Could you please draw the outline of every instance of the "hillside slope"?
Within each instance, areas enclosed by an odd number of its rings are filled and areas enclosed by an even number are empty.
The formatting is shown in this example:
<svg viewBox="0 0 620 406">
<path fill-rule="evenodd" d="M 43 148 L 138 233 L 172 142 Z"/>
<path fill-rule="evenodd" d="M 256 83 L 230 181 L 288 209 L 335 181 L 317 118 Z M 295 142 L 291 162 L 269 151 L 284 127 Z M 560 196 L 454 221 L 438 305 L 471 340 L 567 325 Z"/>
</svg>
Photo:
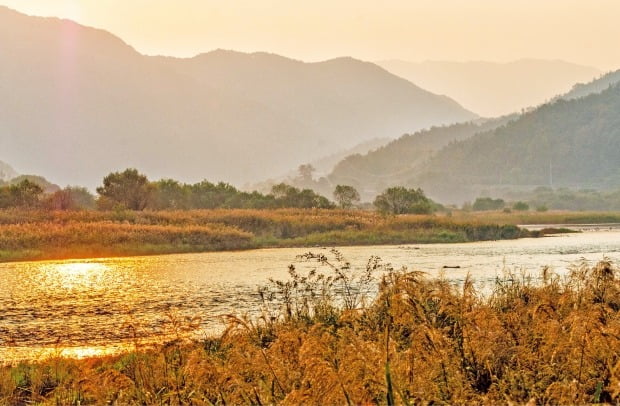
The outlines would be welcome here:
<svg viewBox="0 0 620 406">
<path fill-rule="evenodd" d="M 620 83 L 620 69 L 606 74 L 587 83 L 579 83 L 573 86 L 571 90 L 565 94 L 559 97 L 560 98 L 568 100 L 587 96 L 591 94 L 600 93 L 610 87 Z"/>
<path fill-rule="evenodd" d="M 58 183 L 95 186 L 107 172 L 131 166 L 139 168 L 153 178 L 170 177 L 194 182 L 204 178 L 241 184 L 283 173 L 298 165 L 374 138 L 390 136 L 436 124 L 458 122 L 476 117 L 448 98 L 431 94 L 371 64 L 347 58 L 315 64 L 307 64 L 268 54 L 243 54 L 221 51 L 186 59 L 143 56 L 112 34 L 60 19 L 29 17 L 0 6 L 0 90 L 12 97 L 0 99 L 0 149 L 4 158 L 29 172 L 42 174 Z"/>
<path fill-rule="evenodd" d="M 620 84 L 599 93 L 572 100 L 561 100 L 543 106 L 496 130 L 480 134 L 461 142 L 447 146 L 421 167 L 412 182 L 427 188 L 431 195 L 451 200 L 460 188 L 472 187 L 476 185 L 528 187 L 541 186 L 588 188 L 620 187 L 620 112 Z"/>
<path fill-rule="evenodd" d="M 491 120 L 462 123 L 449 126 L 435 127 L 412 134 L 405 135 L 381 147 L 367 153 L 350 155 L 338 163 L 328 177 L 332 184 L 346 184 L 356 186 L 365 199 L 371 199 L 387 187 L 407 184 L 416 175 L 418 168 L 440 150 L 451 143 L 463 140 L 471 137 L 478 133 L 491 130 L 505 124 L 518 116 L 514 115 Z"/>
</svg>

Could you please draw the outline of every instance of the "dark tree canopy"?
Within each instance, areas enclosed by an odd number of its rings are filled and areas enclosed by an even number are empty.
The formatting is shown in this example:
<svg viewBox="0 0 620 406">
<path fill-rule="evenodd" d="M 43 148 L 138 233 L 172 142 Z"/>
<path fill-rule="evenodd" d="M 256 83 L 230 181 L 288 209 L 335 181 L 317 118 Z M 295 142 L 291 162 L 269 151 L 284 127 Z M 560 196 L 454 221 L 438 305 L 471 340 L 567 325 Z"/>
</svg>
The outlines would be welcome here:
<svg viewBox="0 0 620 406">
<path fill-rule="evenodd" d="M 143 210 L 147 207 L 152 191 L 152 186 L 145 175 L 141 174 L 135 169 L 127 169 L 123 172 L 115 172 L 106 176 L 103 181 L 103 186 L 97 188 L 97 192 L 103 199 L 103 205 L 111 204 L 113 206 L 120 206 L 130 210 L 135 210 L 139 211 Z"/>
<path fill-rule="evenodd" d="M 502 199 L 494 199 L 487 197 L 483 197 L 481 198 L 477 198 L 474 203 L 472 207 L 473 211 L 479 211 L 500 210 L 505 207 L 505 201 Z"/>
<path fill-rule="evenodd" d="M 0 188 L 0 208 L 18 207 L 21 208 L 33 208 L 39 205 L 43 190 L 39 185 L 27 179 L 23 179 L 18 183 L 12 184 Z"/>
<path fill-rule="evenodd" d="M 427 214 L 433 212 L 433 202 L 427 198 L 421 189 L 408 189 L 404 187 L 393 187 L 387 189 L 381 194 L 376 197 L 374 204 L 378 211 L 385 214 Z"/>
</svg>

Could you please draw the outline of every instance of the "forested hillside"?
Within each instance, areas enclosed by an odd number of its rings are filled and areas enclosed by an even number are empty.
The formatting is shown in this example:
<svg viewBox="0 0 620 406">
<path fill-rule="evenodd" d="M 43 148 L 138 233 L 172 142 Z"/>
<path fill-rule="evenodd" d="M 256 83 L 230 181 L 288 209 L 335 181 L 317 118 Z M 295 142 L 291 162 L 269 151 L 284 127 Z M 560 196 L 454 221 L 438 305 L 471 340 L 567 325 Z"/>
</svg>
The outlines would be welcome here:
<svg viewBox="0 0 620 406">
<path fill-rule="evenodd" d="M 339 162 L 328 177 L 331 184 L 348 184 L 357 187 L 363 198 L 370 198 L 386 187 L 407 184 L 415 175 L 418 168 L 440 149 L 453 142 L 466 139 L 480 132 L 488 131 L 506 123 L 516 117 L 516 115 L 480 122 L 470 122 L 441 127 L 437 127 L 404 136 L 382 147 L 363 155 L 359 154 L 352 155 Z"/>
<path fill-rule="evenodd" d="M 610 72 L 590 82 L 577 84 L 567 93 L 560 97 L 564 99 L 573 99 L 583 97 L 595 93 L 599 93 L 614 85 L 618 84 L 620 81 L 620 70 Z"/>
<path fill-rule="evenodd" d="M 518 187 L 543 185 L 547 186 L 607 188 L 620 185 L 620 107 L 620 86 L 614 86 L 600 93 L 573 100 L 561 100 L 542 106 L 495 130 L 477 135 L 467 140 L 450 145 L 438 153 L 422 168 L 411 182 L 424 188 L 430 195 L 443 201 L 459 199 L 459 193 L 478 185 L 487 186 L 508 185 Z"/>
</svg>

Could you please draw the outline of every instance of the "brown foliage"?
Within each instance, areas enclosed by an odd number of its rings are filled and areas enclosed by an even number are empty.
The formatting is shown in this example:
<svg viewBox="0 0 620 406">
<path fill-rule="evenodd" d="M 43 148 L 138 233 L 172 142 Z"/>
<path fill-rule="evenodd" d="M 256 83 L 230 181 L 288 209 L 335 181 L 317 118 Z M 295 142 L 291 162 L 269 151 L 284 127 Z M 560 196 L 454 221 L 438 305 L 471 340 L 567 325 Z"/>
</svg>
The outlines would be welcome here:
<svg viewBox="0 0 620 406">
<path fill-rule="evenodd" d="M 330 265 L 332 275 L 298 275 L 291 269 L 292 281 L 273 282 L 263 293 L 265 301 L 263 316 L 253 320 L 230 316 L 227 330 L 220 336 L 189 344 L 175 340 L 154 351 L 135 352 L 124 356 L 81 361 L 54 359 L 42 363 L 0 367 L 0 403 L 20 404 L 32 401 L 48 404 L 199 404 L 332 404 L 509 403 L 562 404 L 617 403 L 620 399 L 620 282 L 615 266 L 603 261 L 594 267 L 576 266 L 563 278 L 545 269 L 540 281 L 509 274 L 497 281 L 492 292 L 480 293 L 470 279 L 458 284 L 441 279 L 429 280 L 419 273 L 381 267 L 377 260 L 369 261 L 368 274 L 384 271 L 373 301 L 360 300 L 354 309 L 345 305 L 356 286 L 370 286 L 368 278 L 354 275 L 347 265 L 308 254 L 306 258 Z M 351 291 L 344 289 L 343 277 L 351 283 Z"/>
</svg>

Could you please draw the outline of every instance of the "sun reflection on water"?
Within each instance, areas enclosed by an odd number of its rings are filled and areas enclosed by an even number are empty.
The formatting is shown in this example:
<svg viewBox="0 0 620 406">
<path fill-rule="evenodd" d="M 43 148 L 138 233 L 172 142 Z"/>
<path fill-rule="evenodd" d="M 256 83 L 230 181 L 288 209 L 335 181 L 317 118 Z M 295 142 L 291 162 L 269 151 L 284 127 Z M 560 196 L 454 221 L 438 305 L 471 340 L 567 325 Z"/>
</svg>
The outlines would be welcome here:
<svg viewBox="0 0 620 406">
<path fill-rule="evenodd" d="M 50 289 L 57 288 L 68 290 L 81 291 L 90 291 L 99 288 L 105 287 L 104 281 L 114 269 L 110 265 L 99 262 L 86 262 L 66 261 L 64 262 L 57 262 L 46 264 L 40 268 L 45 279 L 51 282 L 48 286 Z"/>
</svg>

